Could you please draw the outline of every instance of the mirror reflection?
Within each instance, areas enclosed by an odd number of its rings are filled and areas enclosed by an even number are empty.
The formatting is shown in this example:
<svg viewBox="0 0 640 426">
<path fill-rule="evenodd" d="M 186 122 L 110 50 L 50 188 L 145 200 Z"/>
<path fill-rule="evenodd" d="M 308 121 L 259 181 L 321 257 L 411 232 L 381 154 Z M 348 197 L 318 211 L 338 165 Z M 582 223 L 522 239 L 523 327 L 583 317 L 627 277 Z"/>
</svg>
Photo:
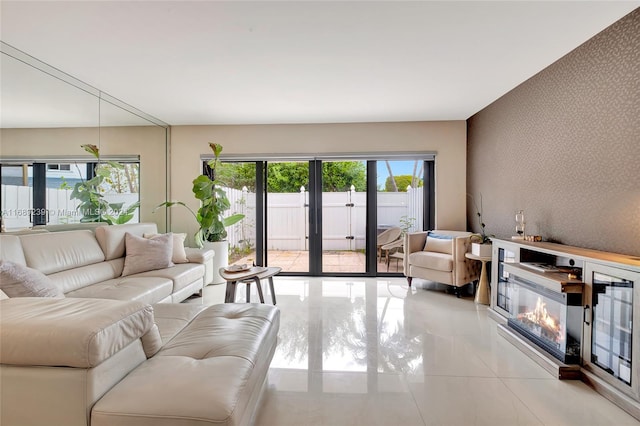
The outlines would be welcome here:
<svg viewBox="0 0 640 426">
<path fill-rule="evenodd" d="M 121 223 L 145 221 L 156 222 L 160 231 L 165 231 L 167 226 L 166 211 L 152 213 L 154 206 L 167 199 L 167 125 L 126 104 L 3 43 L 0 58 L 0 80 L 2 112 L 0 119 L 0 173 L 2 185 L 1 197 L 3 230 L 9 231 L 40 226 L 101 221 L 109 223 Z M 95 147 L 95 151 L 87 150 L 86 146 Z"/>
</svg>

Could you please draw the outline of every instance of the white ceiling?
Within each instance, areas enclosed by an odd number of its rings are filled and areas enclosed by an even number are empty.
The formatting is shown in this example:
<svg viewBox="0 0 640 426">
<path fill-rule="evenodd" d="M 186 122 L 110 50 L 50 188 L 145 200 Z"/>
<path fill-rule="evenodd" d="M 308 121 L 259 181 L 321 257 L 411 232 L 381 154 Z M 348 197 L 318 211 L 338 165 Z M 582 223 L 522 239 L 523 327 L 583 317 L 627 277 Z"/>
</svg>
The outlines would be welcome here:
<svg viewBox="0 0 640 426">
<path fill-rule="evenodd" d="M 298 1 L 294 2 L 146 1 L 110 2 L 82 1 L 15 2 L 1 1 L 1 40 L 170 124 L 240 124 L 405 121 L 466 119 L 639 6 L 640 1 L 559 1 L 440 2 Z"/>
</svg>

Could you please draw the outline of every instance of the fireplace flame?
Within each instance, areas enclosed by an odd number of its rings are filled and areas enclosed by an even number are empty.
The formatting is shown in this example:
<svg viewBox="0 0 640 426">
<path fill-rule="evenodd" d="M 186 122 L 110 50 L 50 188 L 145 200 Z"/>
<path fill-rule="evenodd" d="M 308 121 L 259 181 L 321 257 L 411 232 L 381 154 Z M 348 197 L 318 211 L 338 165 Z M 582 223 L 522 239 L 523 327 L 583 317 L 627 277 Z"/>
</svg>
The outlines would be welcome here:
<svg viewBox="0 0 640 426">
<path fill-rule="evenodd" d="M 564 339 L 564 335 L 562 332 L 559 319 L 549 314 L 546 308 L 546 304 L 541 297 L 538 297 L 535 308 L 533 311 L 521 313 L 517 315 L 517 319 L 522 322 L 529 322 L 537 325 L 543 328 L 546 332 L 546 337 L 556 342 L 560 342 Z"/>
</svg>

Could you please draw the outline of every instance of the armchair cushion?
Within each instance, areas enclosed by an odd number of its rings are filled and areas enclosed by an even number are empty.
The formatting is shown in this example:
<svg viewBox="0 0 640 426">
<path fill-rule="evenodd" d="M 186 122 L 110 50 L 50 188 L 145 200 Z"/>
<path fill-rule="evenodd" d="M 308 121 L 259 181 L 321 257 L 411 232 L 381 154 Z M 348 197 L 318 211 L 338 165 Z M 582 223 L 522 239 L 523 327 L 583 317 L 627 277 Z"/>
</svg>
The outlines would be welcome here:
<svg viewBox="0 0 640 426">
<path fill-rule="evenodd" d="M 447 239 L 435 237 L 428 235 L 426 239 L 425 247 L 423 251 L 429 252 L 433 252 L 442 253 L 450 255 L 453 253 L 453 239 L 449 238 Z"/>
<path fill-rule="evenodd" d="M 409 263 L 414 266 L 440 271 L 451 272 L 453 269 L 453 257 L 449 254 L 434 252 L 422 252 L 416 252 L 409 255 Z"/>
</svg>

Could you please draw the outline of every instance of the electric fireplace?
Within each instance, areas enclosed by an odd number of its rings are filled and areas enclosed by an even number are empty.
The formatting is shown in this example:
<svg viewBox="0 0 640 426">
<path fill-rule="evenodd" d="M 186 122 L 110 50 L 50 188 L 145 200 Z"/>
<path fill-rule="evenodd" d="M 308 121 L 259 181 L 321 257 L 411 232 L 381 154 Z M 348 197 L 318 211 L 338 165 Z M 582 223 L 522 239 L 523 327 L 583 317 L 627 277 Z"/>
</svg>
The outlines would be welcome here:
<svg viewBox="0 0 640 426">
<path fill-rule="evenodd" d="M 582 329 L 582 295 L 575 293 L 561 293 L 518 276 L 511 274 L 508 280 L 511 292 L 508 326 L 565 364 L 578 364 L 580 360 L 580 352 Z"/>
</svg>

